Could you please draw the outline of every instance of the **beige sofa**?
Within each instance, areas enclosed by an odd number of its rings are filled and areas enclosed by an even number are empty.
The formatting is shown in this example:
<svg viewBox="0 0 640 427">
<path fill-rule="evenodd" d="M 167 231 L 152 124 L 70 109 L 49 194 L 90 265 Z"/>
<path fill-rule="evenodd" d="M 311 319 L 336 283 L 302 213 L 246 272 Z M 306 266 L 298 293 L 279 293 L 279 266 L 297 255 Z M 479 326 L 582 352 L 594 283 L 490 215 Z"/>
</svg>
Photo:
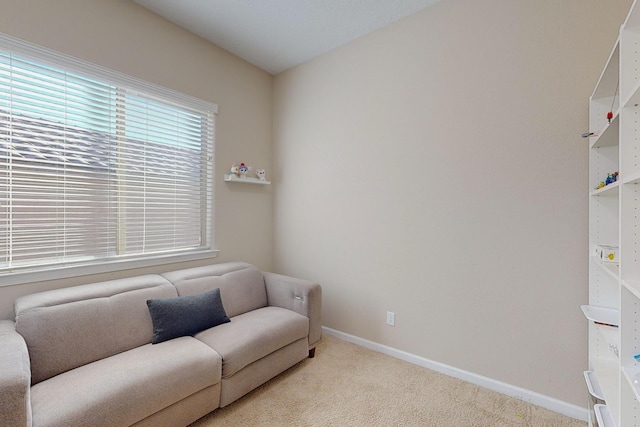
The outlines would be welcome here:
<svg viewBox="0 0 640 427">
<path fill-rule="evenodd" d="M 261 271 L 246 263 L 224 263 L 155 275 L 149 275 L 47 291 L 18 298 L 15 303 L 16 321 L 0 321 L 0 425 L 5 426 L 172 426 L 185 426 L 219 407 L 225 406 L 307 357 L 313 357 L 315 347 L 321 338 L 321 287 L 312 282 Z M 222 324 L 189 334 L 153 343 L 182 319 L 192 317 L 204 306 L 202 295 L 222 301 Z M 174 302 L 182 311 L 172 312 Z"/>
</svg>

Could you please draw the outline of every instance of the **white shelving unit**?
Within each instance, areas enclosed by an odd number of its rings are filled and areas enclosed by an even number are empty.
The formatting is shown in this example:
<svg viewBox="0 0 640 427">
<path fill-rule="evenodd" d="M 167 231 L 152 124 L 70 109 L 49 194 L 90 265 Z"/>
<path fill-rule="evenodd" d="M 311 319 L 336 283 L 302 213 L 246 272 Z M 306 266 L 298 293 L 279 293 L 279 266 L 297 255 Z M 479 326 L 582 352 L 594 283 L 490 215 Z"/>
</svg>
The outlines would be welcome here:
<svg viewBox="0 0 640 427">
<path fill-rule="evenodd" d="M 589 324 L 589 370 L 584 374 L 591 396 L 589 425 L 627 427 L 640 426 L 640 363 L 635 357 L 640 351 L 640 9 L 635 0 L 589 102 L 590 149 L 589 154 L 589 257 L 589 304 L 581 307 Z M 619 263 L 605 263 L 595 257 L 595 245 L 613 245 L 619 247 Z M 599 183 L 606 180 L 608 174 L 618 172 L 618 181 L 596 190 Z M 607 112 L 612 112 L 613 116 L 609 121 Z"/>
</svg>

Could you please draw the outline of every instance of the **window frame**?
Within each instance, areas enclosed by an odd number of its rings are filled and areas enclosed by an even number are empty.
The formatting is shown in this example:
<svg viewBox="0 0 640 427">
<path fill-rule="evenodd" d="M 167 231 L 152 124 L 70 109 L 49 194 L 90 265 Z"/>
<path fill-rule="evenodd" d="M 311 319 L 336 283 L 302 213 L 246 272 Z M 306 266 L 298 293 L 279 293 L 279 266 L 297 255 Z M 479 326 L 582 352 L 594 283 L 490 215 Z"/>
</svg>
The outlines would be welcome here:
<svg viewBox="0 0 640 427">
<path fill-rule="evenodd" d="M 12 53 L 22 58 L 77 74 L 103 80 L 120 88 L 142 93 L 152 98 L 156 98 L 210 113 L 212 117 L 212 127 L 211 144 L 207 146 L 207 165 L 202 190 L 206 189 L 205 211 L 202 220 L 205 227 L 208 244 L 199 248 L 170 253 L 145 254 L 118 259 L 101 259 L 73 264 L 53 264 L 21 268 L 0 272 L 0 287 L 20 284 L 111 272 L 212 258 L 216 257 L 219 251 L 215 247 L 215 234 L 213 217 L 215 194 L 214 190 L 215 118 L 219 109 L 216 104 L 120 73 L 22 40 L 0 33 L 0 50 Z"/>
</svg>

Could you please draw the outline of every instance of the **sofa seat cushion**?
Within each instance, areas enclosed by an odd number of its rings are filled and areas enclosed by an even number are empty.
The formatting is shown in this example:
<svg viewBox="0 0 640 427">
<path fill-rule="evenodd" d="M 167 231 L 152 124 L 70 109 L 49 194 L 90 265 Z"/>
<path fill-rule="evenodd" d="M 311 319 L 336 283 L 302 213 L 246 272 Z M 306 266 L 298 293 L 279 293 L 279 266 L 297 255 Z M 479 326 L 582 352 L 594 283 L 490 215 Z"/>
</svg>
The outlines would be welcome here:
<svg viewBox="0 0 640 427">
<path fill-rule="evenodd" d="M 147 344 L 66 372 L 34 385 L 31 390 L 34 427 L 51 426 L 129 426 L 197 392 L 220 382 L 221 376 L 221 356 L 209 347 L 192 337 L 182 337 L 155 345 Z"/>
<path fill-rule="evenodd" d="M 309 322 L 308 318 L 290 310 L 277 307 L 264 307 L 231 318 L 231 322 L 223 324 L 196 334 L 195 338 L 207 344 L 222 356 L 222 377 L 227 378 L 254 362 L 298 340 L 307 337 L 309 329 Z"/>
</svg>

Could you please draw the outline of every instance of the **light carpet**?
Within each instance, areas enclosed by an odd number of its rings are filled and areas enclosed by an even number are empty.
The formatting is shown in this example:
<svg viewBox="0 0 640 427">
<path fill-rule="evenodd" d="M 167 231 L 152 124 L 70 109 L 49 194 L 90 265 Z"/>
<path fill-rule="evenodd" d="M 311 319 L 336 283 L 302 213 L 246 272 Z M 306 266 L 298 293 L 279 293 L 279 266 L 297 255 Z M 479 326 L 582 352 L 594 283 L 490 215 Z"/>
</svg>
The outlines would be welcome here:
<svg viewBox="0 0 640 427">
<path fill-rule="evenodd" d="M 483 388 L 341 340 L 331 336 L 325 336 L 317 349 L 315 358 L 305 360 L 225 408 L 221 408 L 193 423 L 191 427 L 236 426 L 414 426 L 455 427 L 586 427 L 585 423 Z"/>
</svg>

